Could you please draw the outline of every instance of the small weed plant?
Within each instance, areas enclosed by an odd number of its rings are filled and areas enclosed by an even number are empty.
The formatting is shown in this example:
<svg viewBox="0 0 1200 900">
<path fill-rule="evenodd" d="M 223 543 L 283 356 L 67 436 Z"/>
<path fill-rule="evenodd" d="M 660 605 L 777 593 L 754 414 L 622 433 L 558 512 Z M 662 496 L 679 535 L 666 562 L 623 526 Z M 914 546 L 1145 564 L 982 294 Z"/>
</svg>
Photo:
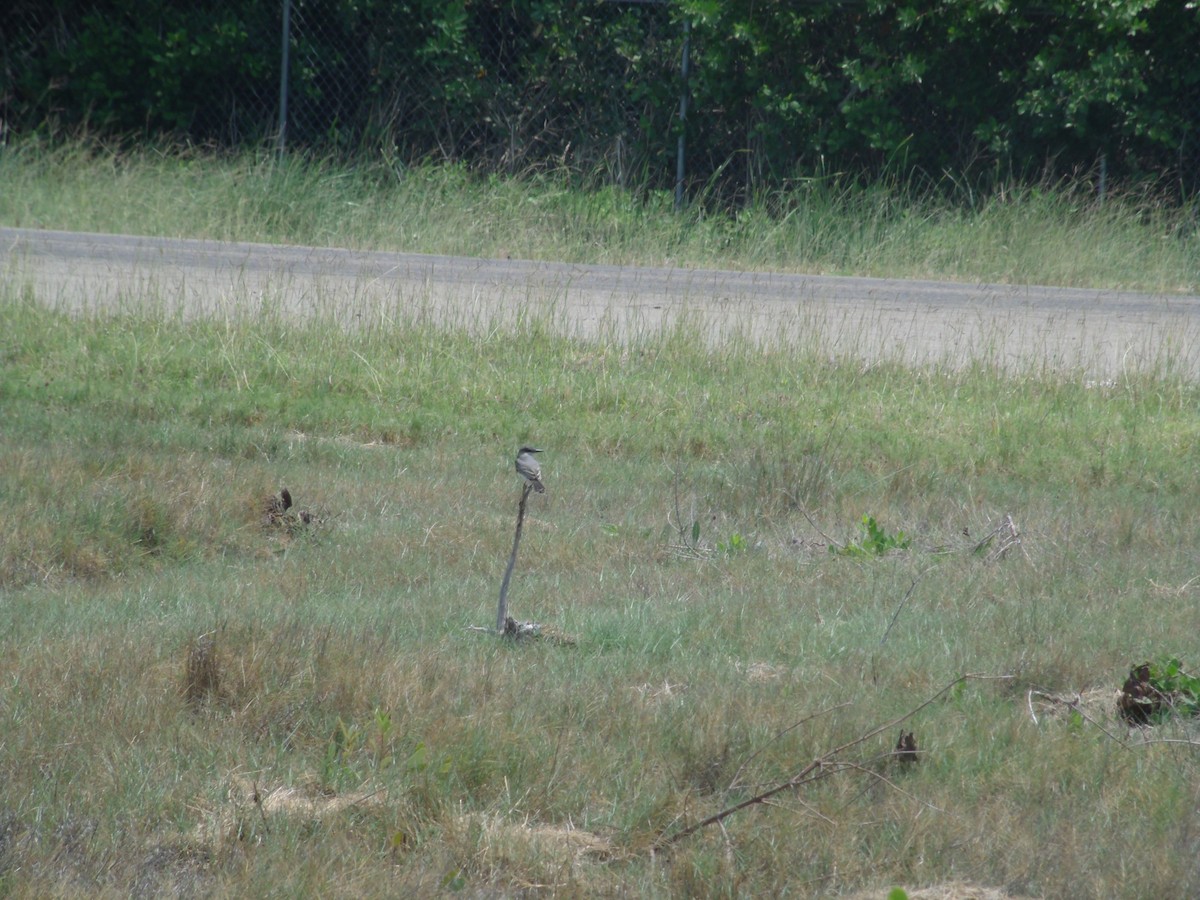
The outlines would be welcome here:
<svg viewBox="0 0 1200 900">
<path fill-rule="evenodd" d="M 1150 724 L 1159 724 L 1177 716 L 1194 716 L 1200 713 L 1200 678 L 1185 671 L 1179 657 L 1164 657 L 1136 668 L 1132 676 L 1142 689 L 1140 701 L 1144 721 Z"/>
<path fill-rule="evenodd" d="M 1150 684 L 1159 692 L 1174 699 L 1175 708 L 1180 714 L 1195 715 L 1200 712 L 1200 678 L 1184 671 L 1181 661 L 1175 657 L 1170 657 L 1150 666 Z"/>
<path fill-rule="evenodd" d="M 730 535 L 727 540 L 717 541 L 717 548 L 720 552 L 731 555 L 746 552 L 750 547 L 748 540 L 738 532 L 734 531 Z"/>
<path fill-rule="evenodd" d="M 887 532 L 872 515 L 863 515 L 861 522 L 862 538 L 856 543 L 851 543 L 841 546 L 829 546 L 830 554 L 856 558 L 866 558 L 883 556 L 894 551 L 903 551 L 911 548 L 912 540 L 902 530 L 892 534 Z"/>
</svg>

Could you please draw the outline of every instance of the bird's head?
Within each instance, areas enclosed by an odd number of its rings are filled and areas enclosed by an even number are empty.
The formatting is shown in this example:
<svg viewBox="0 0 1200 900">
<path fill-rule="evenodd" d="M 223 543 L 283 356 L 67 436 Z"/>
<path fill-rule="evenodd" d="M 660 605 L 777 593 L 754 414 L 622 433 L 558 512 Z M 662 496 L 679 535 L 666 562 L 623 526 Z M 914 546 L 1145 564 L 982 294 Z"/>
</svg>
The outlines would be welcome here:
<svg viewBox="0 0 1200 900">
<path fill-rule="evenodd" d="M 536 448 L 524 446 L 520 448 L 518 455 L 528 453 L 539 453 L 544 451 L 540 448 Z"/>
</svg>

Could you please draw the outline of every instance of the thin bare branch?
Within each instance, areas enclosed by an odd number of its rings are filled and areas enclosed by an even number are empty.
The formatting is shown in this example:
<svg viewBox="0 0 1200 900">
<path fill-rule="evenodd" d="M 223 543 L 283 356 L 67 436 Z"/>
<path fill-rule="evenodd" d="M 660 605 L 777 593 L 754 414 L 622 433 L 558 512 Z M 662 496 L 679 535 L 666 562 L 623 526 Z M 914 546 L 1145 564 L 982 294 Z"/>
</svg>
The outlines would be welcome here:
<svg viewBox="0 0 1200 900">
<path fill-rule="evenodd" d="M 654 850 L 663 850 L 704 828 L 720 823 L 733 814 L 748 807 L 759 804 L 780 793 L 826 776 L 829 772 L 825 770 L 833 765 L 839 755 L 905 722 L 944 696 L 960 684 L 970 680 L 998 680 L 1009 679 L 1013 676 L 992 676 L 970 672 L 958 677 L 921 703 L 902 715 L 872 729 L 814 759 L 788 779 L 671 834 L 660 837 L 653 845 Z"/>
<path fill-rule="evenodd" d="M 881 639 L 880 646 L 885 643 L 902 610 L 913 593 L 917 585 L 929 569 L 926 569 L 913 578 L 909 588 L 900 602 Z"/>
<path fill-rule="evenodd" d="M 870 768 L 853 763 L 843 763 L 844 768 L 860 771 L 882 782 L 896 792 L 918 804 L 932 811 L 960 818 L 955 814 L 925 801 L 900 787 L 893 781 L 880 772 Z"/>
<path fill-rule="evenodd" d="M 799 508 L 802 514 L 817 533 L 826 541 L 827 545 L 837 547 L 842 550 L 845 545 L 831 538 L 822 531 L 809 513 L 805 506 L 802 503 Z"/>
<path fill-rule="evenodd" d="M 735 773 L 726 791 L 732 790 L 738 783 L 743 772 L 750 763 L 772 745 L 797 728 L 819 717 L 851 705 L 850 700 L 811 714 L 786 727 L 778 732 L 771 740 L 756 750 L 746 758 Z"/>
</svg>

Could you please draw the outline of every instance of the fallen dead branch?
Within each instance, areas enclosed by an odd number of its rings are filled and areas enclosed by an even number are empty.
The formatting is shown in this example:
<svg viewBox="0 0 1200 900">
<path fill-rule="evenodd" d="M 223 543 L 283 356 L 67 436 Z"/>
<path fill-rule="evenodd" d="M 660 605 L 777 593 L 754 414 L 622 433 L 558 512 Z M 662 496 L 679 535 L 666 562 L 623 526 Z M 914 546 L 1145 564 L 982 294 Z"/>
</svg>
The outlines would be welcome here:
<svg viewBox="0 0 1200 900">
<path fill-rule="evenodd" d="M 1021 550 L 1027 561 L 1031 561 L 1023 543 L 1022 537 L 1011 515 L 1007 513 L 998 525 L 975 545 L 973 552 L 978 555 L 988 549 L 985 562 L 989 563 L 1004 559 L 1010 550 L 1015 547 Z"/>
<path fill-rule="evenodd" d="M 288 534 L 293 535 L 305 528 L 322 524 L 325 516 L 306 509 L 296 508 L 289 490 L 285 485 L 279 493 L 268 498 L 263 505 L 263 523 L 266 528 L 281 530 Z"/>
<path fill-rule="evenodd" d="M 531 622 L 519 622 L 507 616 L 504 629 L 499 632 L 490 627 L 471 625 L 466 626 L 467 630 L 494 636 L 498 634 L 513 640 L 535 640 L 544 641 L 562 646 L 573 646 L 578 642 L 576 637 L 550 624 Z"/>
<path fill-rule="evenodd" d="M 779 731 L 769 742 L 752 753 L 738 768 L 730 784 L 730 789 L 738 785 L 742 774 L 750 763 L 772 745 L 797 728 L 819 717 L 852 705 L 847 701 L 811 714 Z"/>
<path fill-rule="evenodd" d="M 834 771 L 840 771 L 847 766 L 837 758 L 844 752 L 902 724 L 947 694 L 959 685 L 969 680 L 995 680 L 1012 679 L 1007 675 L 993 676 L 969 673 L 958 677 L 917 706 L 902 715 L 876 727 L 814 759 L 786 780 L 713 814 L 674 833 L 660 837 L 652 846 L 653 851 L 665 850 L 685 838 L 709 826 L 722 823 L 725 819 L 737 812 L 752 806 L 762 804 L 778 794 L 820 779 Z"/>
</svg>

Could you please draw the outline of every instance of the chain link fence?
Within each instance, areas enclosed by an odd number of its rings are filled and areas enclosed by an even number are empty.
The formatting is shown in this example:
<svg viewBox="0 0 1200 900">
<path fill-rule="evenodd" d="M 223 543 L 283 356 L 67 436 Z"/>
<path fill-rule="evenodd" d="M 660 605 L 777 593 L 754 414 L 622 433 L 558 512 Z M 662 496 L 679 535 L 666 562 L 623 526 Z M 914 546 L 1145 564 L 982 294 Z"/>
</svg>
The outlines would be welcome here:
<svg viewBox="0 0 1200 900">
<path fill-rule="evenodd" d="M 394 4 L 348 6 L 338 0 L 283 0 L 290 38 L 282 44 L 280 110 L 287 110 L 275 129 L 280 143 L 357 151 L 365 146 L 407 160 L 427 158 L 466 160 L 489 171 L 514 173 L 554 164 L 585 172 L 599 171 L 621 185 L 649 165 L 660 165 L 672 139 L 672 115 L 679 89 L 680 28 L 673 22 L 666 2 L 566 2 L 538 11 L 515 4 L 446 5 L 422 18 Z"/>
<path fill-rule="evenodd" d="M 1188 5 L 1158 3 L 1120 33 L 1087 21 L 1083 46 L 1072 11 L 1016 2 L 1005 16 L 961 4 L 965 38 L 906 4 L 801 2 L 765 13 L 753 3 L 704 4 L 665 0 L 236 0 L 174 4 L 159 0 L 10 0 L 0 19 L 0 134 L 35 130 L 169 136 L 209 146 L 268 144 L 280 149 L 379 157 L 402 164 L 428 159 L 459 161 L 486 172 L 522 173 L 555 167 L 624 187 L 709 189 L 731 199 L 796 176 L 891 169 L 901 174 L 985 171 L 1026 175 L 1037 169 L 1173 179 L 1184 196 L 1200 188 L 1200 15 Z"/>
</svg>

